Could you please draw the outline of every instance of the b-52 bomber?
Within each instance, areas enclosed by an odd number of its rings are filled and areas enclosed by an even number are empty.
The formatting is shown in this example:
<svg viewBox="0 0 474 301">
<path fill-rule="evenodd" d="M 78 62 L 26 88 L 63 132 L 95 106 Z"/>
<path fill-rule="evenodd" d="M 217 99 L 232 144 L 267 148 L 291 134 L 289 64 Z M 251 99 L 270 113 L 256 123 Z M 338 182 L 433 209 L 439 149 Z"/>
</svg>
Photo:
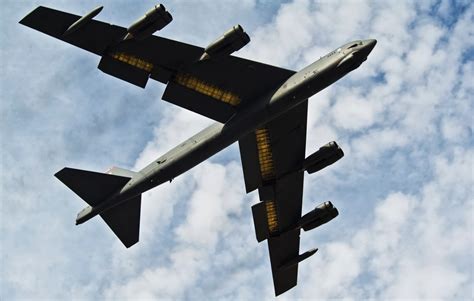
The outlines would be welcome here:
<svg viewBox="0 0 474 301">
<path fill-rule="evenodd" d="M 335 142 L 330 142 L 311 155 L 305 158 L 308 98 L 329 86 L 362 64 L 377 43 L 374 39 L 358 40 L 342 45 L 298 72 L 230 55 L 250 42 L 250 38 L 239 24 L 233 27 L 205 48 L 153 35 L 172 21 L 172 16 L 163 5 L 156 5 L 127 29 L 92 19 L 103 9 L 99 6 L 83 17 L 40 6 L 22 19 L 20 23 L 100 56 L 99 69 L 108 74 L 143 88 L 150 78 L 167 85 L 162 99 L 217 121 L 137 172 L 115 167 L 104 173 L 81 170 L 66 167 L 54 175 L 89 205 L 78 214 L 75 224 L 81 224 L 99 214 L 127 248 L 138 242 L 142 193 L 177 177 L 237 141 L 239 145 L 246 192 L 258 189 L 260 202 L 252 206 L 253 220 L 258 243 L 267 239 L 276 296 L 297 285 L 298 263 L 316 253 L 315 249 L 299 254 L 300 230 L 309 231 L 329 221 L 339 214 L 330 201 L 323 203 L 302 217 L 303 172 L 314 173 L 339 160 L 345 154 Z"/>
</svg>

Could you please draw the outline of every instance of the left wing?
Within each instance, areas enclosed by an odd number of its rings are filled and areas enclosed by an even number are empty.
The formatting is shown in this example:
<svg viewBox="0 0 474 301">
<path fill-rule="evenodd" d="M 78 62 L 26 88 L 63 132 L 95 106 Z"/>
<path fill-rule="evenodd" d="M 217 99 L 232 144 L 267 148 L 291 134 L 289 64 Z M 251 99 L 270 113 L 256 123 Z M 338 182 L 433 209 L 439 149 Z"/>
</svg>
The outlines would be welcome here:
<svg viewBox="0 0 474 301">
<path fill-rule="evenodd" d="M 90 20 L 79 29 L 69 34 L 64 34 L 70 26 L 81 18 L 80 16 L 42 6 L 39 6 L 21 20 L 20 24 L 27 26 L 53 37 L 103 57 L 99 66 L 102 71 L 143 88 L 150 77 L 162 81 L 167 81 L 171 75 L 170 71 L 178 69 L 184 64 L 194 61 L 203 53 L 204 49 L 199 47 L 161 37 L 151 36 L 143 40 L 130 39 L 123 40 L 127 33 L 126 28 L 95 20 Z"/>
<path fill-rule="evenodd" d="M 24 25 L 101 56 L 98 68 L 108 74 L 141 87 L 145 87 L 149 78 L 165 83 L 167 87 L 162 98 L 167 101 L 220 122 L 225 122 L 239 110 L 246 103 L 272 88 L 282 83 L 296 72 L 293 71 L 233 56 L 229 56 L 201 61 L 199 59 L 204 52 L 204 48 L 152 35 L 142 40 L 132 39 L 123 39 L 127 34 L 126 28 L 90 19 L 77 30 L 69 34 L 64 34 L 71 25 L 79 20 L 80 16 L 40 6 L 34 10 L 19 22 Z"/>
<path fill-rule="evenodd" d="M 297 285 L 300 231 L 296 226 L 301 217 L 304 174 L 302 168 L 305 155 L 307 108 L 307 99 L 306 101 L 252 133 L 239 140 L 239 144 L 247 193 L 258 188 L 261 202 L 252 207 L 254 221 L 258 242 L 268 238 L 268 244 L 274 284 L 275 294 L 278 295 Z"/>
<path fill-rule="evenodd" d="M 280 85 L 296 72 L 289 70 L 233 56 L 228 56 L 220 58 L 193 62 L 184 66 L 170 79 L 162 99 L 220 122 L 225 123 L 242 107 L 263 94 Z"/>
</svg>

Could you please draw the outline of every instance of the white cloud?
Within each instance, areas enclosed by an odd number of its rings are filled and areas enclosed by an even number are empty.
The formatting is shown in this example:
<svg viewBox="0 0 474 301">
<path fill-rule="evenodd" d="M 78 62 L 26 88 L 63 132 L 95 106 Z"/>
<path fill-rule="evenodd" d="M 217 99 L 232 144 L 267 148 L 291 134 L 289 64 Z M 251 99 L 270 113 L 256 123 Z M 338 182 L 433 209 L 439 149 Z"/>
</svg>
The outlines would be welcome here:
<svg viewBox="0 0 474 301">
<path fill-rule="evenodd" d="M 381 153 L 395 148 L 399 148 L 407 145 L 408 140 L 406 136 L 400 130 L 385 129 L 379 130 L 374 130 L 365 135 L 361 138 L 355 140 L 352 145 L 351 149 L 356 157 L 356 158 L 367 159 L 372 159 Z"/>
<path fill-rule="evenodd" d="M 442 157 L 434 158 L 435 170 L 433 179 L 425 184 L 414 196 L 398 192 L 390 194 L 375 207 L 373 221 L 366 227 L 354 228 L 335 241 L 329 243 L 319 252 L 317 259 L 308 261 L 308 266 L 303 267 L 302 284 L 308 289 L 295 292 L 293 296 L 302 297 L 318 296 L 324 299 L 329 298 L 422 299 L 440 298 L 445 299 L 462 299 L 472 297 L 472 253 L 473 249 L 472 190 L 472 175 L 473 151 L 457 151 L 452 159 Z"/>
<path fill-rule="evenodd" d="M 219 256 L 220 250 L 216 249 L 221 238 L 231 239 L 228 243 L 232 244 L 233 233 L 237 233 L 238 222 L 241 218 L 243 206 L 242 197 L 239 187 L 233 183 L 242 184 L 240 166 L 234 163 L 230 163 L 226 166 L 205 162 L 184 177 L 191 177 L 191 185 L 194 189 L 188 192 L 185 199 L 177 200 L 185 211 L 174 215 L 177 217 L 182 216 L 186 219 L 174 221 L 178 224 L 172 231 L 173 245 L 162 256 L 169 259 L 169 265 L 160 265 L 142 270 L 126 284 L 112 285 L 105 293 L 108 298 L 113 299 L 120 298 L 131 299 L 137 297 L 153 296 L 155 298 L 180 298 L 185 296 L 200 279 L 204 272 L 213 273 L 207 268 L 211 265 L 231 265 L 232 257 L 223 261 L 214 259 Z M 160 219 L 161 224 L 166 222 Z"/>
<path fill-rule="evenodd" d="M 270 23 L 256 30 L 252 36 L 252 44 L 242 50 L 242 55 L 251 57 L 258 60 L 280 65 L 284 67 L 288 65 L 288 61 L 294 64 L 301 49 L 307 47 L 312 41 L 312 29 L 314 25 L 314 21 L 312 17 L 308 12 L 309 2 L 304 0 L 291 3 L 284 4 Z"/>
<path fill-rule="evenodd" d="M 342 99 L 333 106 L 332 111 L 336 125 L 345 129 L 354 130 L 362 130 L 372 125 L 375 121 L 375 117 L 377 113 L 376 103 L 371 103 L 363 99 L 365 96 L 353 94 L 347 94 L 341 97 Z"/>
</svg>

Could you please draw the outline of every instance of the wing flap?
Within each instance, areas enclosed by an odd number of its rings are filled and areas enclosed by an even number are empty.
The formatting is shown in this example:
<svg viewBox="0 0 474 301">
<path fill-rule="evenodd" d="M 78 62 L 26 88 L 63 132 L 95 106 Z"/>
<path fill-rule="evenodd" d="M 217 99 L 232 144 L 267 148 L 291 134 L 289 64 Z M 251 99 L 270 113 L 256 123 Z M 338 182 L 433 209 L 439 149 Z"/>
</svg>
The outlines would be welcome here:
<svg viewBox="0 0 474 301">
<path fill-rule="evenodd" d="M 170 82 L 167 86 L 163 95 L 162 98 L 163 99 L 179 106 L 217 121 L 224 123 L 235 113 L 235 108 L 217 97 L 212 97 L 174 82 Z M 212 90 L 208 89 L 208 94 L 212 94 Z"/>
<path fill-rule="evenodd" d="M 258 154 L 258 150 L 256 140 L 256 136 L 254 132 L 251 132 L 239 140 L 239 147 L 241 159 L 242 166 L 244 175 L 244 180 L 246 188 L 246 192 L 248 193 L 258 188 L 262 185 L 262 179 L 260 171 L 259 159 Z"/>
<path fill-rule="evenodd" d="M 150 73 L 142 69 L 137 68 L 129 64 L 120 61 L 109 56 L 103 56 L 98 66 L 99 69 L 103 72 L 138 86 L 144 88 L 146 85 L 149 78 Z"/>
<path fill-rule="evenodd" d="M 256 236 L 258 242 L 260 242 L 270 237 L 270 231 L 267 222 L 267 214 L 268 214 L 266 209 L 265 202 L 260 202 L 252 206 L 252 213 L 253 217 Z"/>
</svg>

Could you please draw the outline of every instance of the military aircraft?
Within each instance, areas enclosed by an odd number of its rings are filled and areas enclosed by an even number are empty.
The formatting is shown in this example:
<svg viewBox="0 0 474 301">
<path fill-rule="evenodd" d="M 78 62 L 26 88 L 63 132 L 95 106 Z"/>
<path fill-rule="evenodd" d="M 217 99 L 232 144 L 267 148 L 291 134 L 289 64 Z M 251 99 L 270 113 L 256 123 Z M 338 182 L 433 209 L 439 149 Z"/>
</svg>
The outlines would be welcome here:
<svg viewBox="0 0 474 301">
<path fill-rule="evenodd" d="M 314 173 L 337 161 L 344 155 L 337 143 L 330 142 L 311 155 L 305 158 L 308 98 L 330 85 L 361 65 L 375 46 L 377 40 L 371 39 L 354 41 L 339 47 L 298 72 L 230 55 L 250 42 L 250 38 L 240 25 L 235 26 L 204 48 L 153 35 L 172 21 L 172 15 L 160 3 L 127 28 L 92 20 L 103 8 L 99 7 L 81 17 L 42 6 L 38 7 L 20 21 L 20 23 L 100 56 L 99 69 L 108 74 L 143 88 L 150 78 L 167 85 L 162 99 L 217 121 L 137 172 L 115 167 L 104 173 L 75 169 L 66 167 L 54 175 L 90 205 L 77 214 L 76 224 L 81 224 L 99 214 L 127 248 L 139 241 L 141 194 L 182 174 L 237 141 L 239 145 L 246 191 L 248 193 L 258 189 L 260 202 L 251 207 L 258 243 L 267 239 L 275 291 L 276 296 L 297 285 L 298 263 L 315 253 L 317 248 L 299 255 L 300 229 L 311 230 L 329 221 L 339 214 L 330 201 L 323 203 L 302 217 L 303 172 Z"/>
</svg>

